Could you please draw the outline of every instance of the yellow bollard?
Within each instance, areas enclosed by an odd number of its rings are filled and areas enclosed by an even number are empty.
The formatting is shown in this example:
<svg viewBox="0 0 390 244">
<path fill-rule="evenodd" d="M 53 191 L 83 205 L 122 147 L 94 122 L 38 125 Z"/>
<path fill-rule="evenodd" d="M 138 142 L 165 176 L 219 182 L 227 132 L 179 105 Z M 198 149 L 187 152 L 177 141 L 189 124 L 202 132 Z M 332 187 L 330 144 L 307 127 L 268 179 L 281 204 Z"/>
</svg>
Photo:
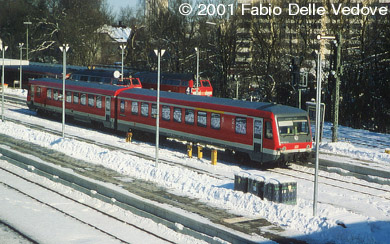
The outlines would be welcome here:
<svg viewBox="0 0 390 244">
<path fill-rule="evenodd" d="M 211 152 L 211 161 L 212 165 L 216 165 L 217 163 L 217 150 L 215 149 L 214 148 Z"/>
<path fill-rule="evenodd" d="M 189 158 L 192 158 L 192 144 L 190 143 L 191 144 L 187 144 L 187 153 Z"/>
<path fill-rule="evenodd" d="M 202 153 L 203 147 L 199 145 L 197 146 L 198 150 L 198 159 L 202 159 L 203 157 L 203 151 Z"/>
<path fill-rule="evenodd" d="M 129 130 L 126 134 L 126 142 L 127 142 L 131 143 L 132 137 L 133 134 L 131 130 L 129 128 Z"/>
<path fill-rule="evenodd" d="M 390 148 L 386 148 L 385 151 L 385 153 L 390 154 Z"/>
</svg>

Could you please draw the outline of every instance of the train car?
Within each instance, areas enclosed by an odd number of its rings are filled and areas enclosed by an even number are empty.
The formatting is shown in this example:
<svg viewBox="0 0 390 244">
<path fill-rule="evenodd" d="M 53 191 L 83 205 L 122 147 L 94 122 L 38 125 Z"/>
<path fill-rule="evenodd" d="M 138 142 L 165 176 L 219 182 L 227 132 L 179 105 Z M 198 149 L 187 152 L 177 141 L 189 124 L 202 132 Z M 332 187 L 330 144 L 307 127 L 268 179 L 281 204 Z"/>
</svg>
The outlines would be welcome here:
<svg viewBox="0 0 390 244">
<path fill-rule="evenodd" d="M 196 85 L 196 81 L 194 81 L 194 76 L 191 74 L 182 74 L 166 73 L 161 74 L 160 87 L 160 91 L 168 91 L 172 92 L 189 94 L 193 95 L 208 96 L 213 96 L 213 88 L 209 80 L 200 80 L 197 88 Z M 157 72 L 138 72 L 131 75 L 134 77 L 139 78 L 144 88 L 149 89 L 157 89 Z"/>
<path fill-rule="evenodd" d="M 121 92 L 128 89 L 134 89 L 131 87 L 125 87 L 94 83 L 80 82 L 70 80 L 66 80 L 66 86 L 65 90 L 66 94 L 66 115 L 73 119 L 109 128 L 115 128 L 116 104 L 117 95 Z M 27 105 L 32 110 L 47 114 L 62 114 L 62 80 L 49 78 L 42 78 L 40 79 L 30 80 L 27 99 Z"/>
<path fill-rule="evenodd" d="M 303 159 L 309 156 L 312 149 L 312 137 L 307 112 L 293 107 L 286 106 L 269 103 L 264 103 L 237 101 L 228 99 L 183 95 L 185 94 L 161 92 L 160 97 L 160 135 L 177 138 L 192 142 L 218 146 L 233 151 L 241 158 L 246 158 L 259 162 L 273 162 L 279 160 L 283 162 L 294 160 Z M 155 129 L 157 107 L 156 102 L 156 91 L 142 89 L 134 90 L 122 91 L 118 96 L 117 102 L 118 112 L 116 116 L 118 129 L 124 131 L 131 129 L 154 133 Z"/>
<path fill-rule="evenodd" d="M 93 82 L 102 84 L 106 84 L 122 86 L 130 86 L 133 88 L 142 88 L 142 84 L 138 78 L 129 78 L 129 74 L 127 71 L 123 79 L 114 77 L 114 72 L 117 70 L 111 69 L 86 69 L 84 70 L 77 70 L 73 71 L 69 78 L 69 79 L 77 81 Z"/>
<path fill-rule="evenodd" d="M 27 89 L 27 84 L 29 79 L 36 78 L 58 78 L 58 79 L 62 78 L 63 70 L 62 65 L 56 64 L 50 64 L 34 62 L 30 62 L 30 64 L 22 67 L 22 80 L 23 88 Z M 11 86 L 16 81 L 20 80 L 20 66 L 9 66 L 5 69 L 6 77 L 6 82 Z M 68 67 L 67 72 L 68 70 L 67 79 L 69 76 L 71 71 Z"/>
<path fill-rule="evenodd" d="M 312 139 L 307 112 L 293 107 L 267 103 L 239 101 L 221 98 L 193 96 L 178 93 L 160 92 L 160 132 L 161 136 L 177 138 L 196 143 L 219 146 L 231 151 L 240 158 L 251 160 L 263 163 L 304 159 L 309 156 L 312 149 Z M 157 111 L 156 98 L 157 92 L 153 90 L 137 89 L 92 83 L 68 81 L 66 83 L 66 114 L 76 119 L 101 125 L 117 130 L 126 132 L 130 129 L 142 132 L 155 133 Z M 62 87 L 62 80 L 48 79 L 31 80 L 27 103 L 31 109 L 52 113 L 60 113 L 62 106 L 59 97 Z"/>
</svg>

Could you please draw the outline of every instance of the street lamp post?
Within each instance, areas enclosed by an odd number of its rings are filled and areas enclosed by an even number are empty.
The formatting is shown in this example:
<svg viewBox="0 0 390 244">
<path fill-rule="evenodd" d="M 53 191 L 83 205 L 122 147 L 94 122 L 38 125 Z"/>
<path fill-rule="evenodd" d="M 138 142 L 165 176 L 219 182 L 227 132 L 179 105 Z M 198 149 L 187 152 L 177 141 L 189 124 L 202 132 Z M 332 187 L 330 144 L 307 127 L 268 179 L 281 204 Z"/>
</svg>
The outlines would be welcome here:
<svg viewBox="0 0 390 244">
<path fill-rule="evenodd" d="M 24 43 L 19 43 L 20 55 L 20 75 L 19 84 L 19 88 L 22 89 L 22 50 Z"/>
<path fill-rule="evenodd" d="M 2 76 L 1 80 L 2 84 L 2 111 L 1 118 L 4 123 L 4 90 L 5 90 L 4 86 L 4 82 L 5 62 L 5 52 L 8 48 L 8 46 L 3 46 L 3 43 L 1 39 L 0 40 L 0 51 L 2 51 Z"/>
<path fill-rule="evenodd" d="M 161 74 L 160 70 L 161 56 L 163 56 L 165 52 L 165 50 L 163 49 L 154 50 L 154 51 L 158 58 L 158 66 L 157 93 L 157 102 L 156 121 L 156 140 L 155 159 L 155 164 L 156 168 L 158 166 L 159 154 L 159 127 L 160 101 L 160 82 Z"/>
<path fill-rule="evenodd" d="M 319 142 L 321 131 L 320 133 L 321 117 L 321 112 L 320 110 L 321 102 L 321 53 L 320 48 L 318 51 L 317 62 L 317 88 L 316 99 L 316 119 L 315 140 L 316 146 L 315 167 L 315 174 L 314 187 L 313 208 L 313 215 L 315 216 L 317 212 L 318 186 L 318 182 L 319 160 Z M 333 36 L 326 36 L 318 35 L 317 38 L 319 40 L 333 40 L 336 38 Z"/>
<path fill-rule="evenodd" d="M 62 137 L 65 138 L 65 132 L 64 134 L 65 128 L 65 103 L 66 99 L 65 92 L 65 88 L 66 70 L 66 54 L 69 49 L 69 45 L 67 44 L 63 44 L 63 45 L 59 47 L 61 51 L 62 53 L 63 51 L 63 78 L 63 85 L 62 104 Z"/>
<path fill-rule="evenodd" d="M 121 75 L 122 81 L 123 83 L 124 73 L 124 50 L 126 49 L 126 45 L 122 43 L 120 46 L 122 52 L 122 56 L 120 57 L 122 57 L 121 62 Z"/>
<path fill-rule="evenodd" d="M 27 25 L 26 40 L 26 60 L 29 60 L 29 25 L 30 25 L 33 23 L 29 21 L 27 22 L 23 22 L 23 24 Z"/>
<path fill-rule="evenodd" d="M 197 71 L 196 86 L 196 93 L 194 94 L 198 95 L 199 85 L 199 48 L 197 47 L 195 47 L 195 49 L 197 57 Z"/>
</svg>

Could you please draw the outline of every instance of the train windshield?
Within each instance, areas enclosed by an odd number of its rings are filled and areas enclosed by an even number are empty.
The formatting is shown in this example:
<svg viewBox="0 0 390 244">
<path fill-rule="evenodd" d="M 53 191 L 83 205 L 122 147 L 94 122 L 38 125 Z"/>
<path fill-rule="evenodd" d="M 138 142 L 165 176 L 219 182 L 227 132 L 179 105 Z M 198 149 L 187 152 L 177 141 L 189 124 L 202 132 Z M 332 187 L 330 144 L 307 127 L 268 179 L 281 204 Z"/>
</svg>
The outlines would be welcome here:
<svg viewBox="0 0 390 244">
<path fill-rule="evenodd" d="M 211 87 L 211 85 L 209 81 L 210 80 L 202 80 L 201 82 L 204 88 L 205 87 Z"/>
<path fill-rule="evenodd" d="M 307 117 L 299 117 L 295 118 L 278 118 L 279 134 L 282 136 L 286 136 L 293 135 L 291 136 L 297 135 L 308 134 L 309 132 L 309 126 Z"/>
</svg>

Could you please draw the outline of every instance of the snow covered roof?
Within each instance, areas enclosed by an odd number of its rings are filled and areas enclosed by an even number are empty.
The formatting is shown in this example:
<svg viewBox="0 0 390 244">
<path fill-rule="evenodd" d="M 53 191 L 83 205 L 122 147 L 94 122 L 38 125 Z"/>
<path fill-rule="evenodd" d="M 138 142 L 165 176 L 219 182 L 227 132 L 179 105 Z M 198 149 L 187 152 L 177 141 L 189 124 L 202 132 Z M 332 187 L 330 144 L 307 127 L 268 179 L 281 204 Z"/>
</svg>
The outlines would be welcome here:
<svg viewBox="0 0 390 244">
<path fill-rule="evenodd" d="M 131 33 L 131 28 L 127 27 L 116 27 L 105 25 L 98 29 L 98 33 L 107 34 L 116 42 L 127 42 L 127 40 L 129 37 Z"/>
</svg>

